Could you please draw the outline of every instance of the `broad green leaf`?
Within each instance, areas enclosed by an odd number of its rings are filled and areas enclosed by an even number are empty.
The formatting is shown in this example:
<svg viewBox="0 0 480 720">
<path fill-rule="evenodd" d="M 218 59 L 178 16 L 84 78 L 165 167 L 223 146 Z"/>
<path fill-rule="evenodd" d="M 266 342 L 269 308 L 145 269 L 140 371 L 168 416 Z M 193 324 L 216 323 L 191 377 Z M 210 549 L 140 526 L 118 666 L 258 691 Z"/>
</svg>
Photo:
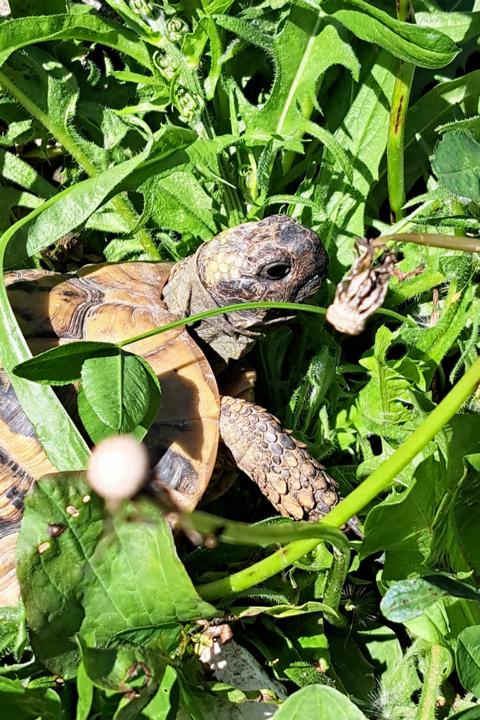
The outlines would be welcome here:
<svg viewBox="0 0 480 720">
<path fill-rule="evenodd" d="M 446 12 L 436 11 L 415 13 L 415 20 L 418 25 L 422 27 L 435 29 L 448 36 L 456 43 L 465 43 L 480 33 L 480 12 L 456 12 L 452 10 Z"/>
<path fill-rule="evenodd" d="M 320 0 L 320 6 L 323 11 L 343 24 L 353 33 L 361 39 L 379 46 L 405 61 L 413 63 L 421 67 L 434 69 L 445 66 L 453 60 L 459 51 L 454 42 L 446 35 L 436 30 L 424 28 L 414 24 L 399 21 L 364 0 Z"/>
<path fill-rule="evenodd" d="M 77 406 L 79 417 L 92 442 L 96 445 L 108 437 L 118 434 L 118 431 L 103 422 L 95 412 L 88 400 L 80 384 L 77 396 Z"/>
<path fill-rule="evenodd" d="M 468 131 L 453 131 L 444 134 L 436 148 L 432 164 L 433 169 L 438 178 L 439 183 L 455 194 L 479 202 L 480 200 L 480 145 Z"/>
<path fill-rule="evenodd" d="M 83 364 L 81 372 L 82 386 L 86 399 L 95 413 L 103 423 L 109 426 L 118 433 L 127 433 L 133 430 L 145 416 L 150 403 L 150 388 L 146 371 L 139 357 L 118 349 L 116 354 L 98 356 L 88 358 Z"/>
<path fill-rule="evenodd" d="M 477 114 L 480 109 L 480 71 L 477 70 L 466 74 L 452 80 L 441 82 L 419 98 L 409 109 L 405 135 L 405 167 L 406 187 L 410 188 L 421 174 L 433 151 L 435 144 L 438 140 L 436 129 L 440 124 Z M 380 178 L 383 182 L 379 183 L 378 190 L 384 188 L 385 171 L 383 169 Z"/>
<path fill-rule="evenodd" d="M 464 688 L 472 692 L 476 695 L 480 695 L 480 625 L 474 625 L 465 629 L 458 635 L 458 640 L 456 656 L 456 666 L 459 678 Z"/>
<path fill-rule="evenodd" d="M 46 351 L 14 367 L 13 374 L 34 382 L 50 385 L 60 385 L 72 383 L 80 379 L 82 366 L 87 359 L 97 357 L 101 355 L 106 356 L 118 354 L 118 348 L 114 343 L 87 341 L 78 341 L 59 346 Z"/>
<path fill-rule="evenodd" d="M 37 43 L 55 40 L 76 39 L 106 45 L 132 58 L 145 68 L 152 69 L 148 51 L 143 43 L 129 30 L 119 24 L 103 18 L 96 14 L 78 13 L 74 14 L 28 17 L 15 19 L 0 23 L 0 67 L 13 52 L 23 47 Z"/>
<path fill-rule="evenodd" d="M 16 189 L 15 187 L 2 186 L 1 195 L 2 204 L 0 206 L 0 231 L 7 229 L 11 223 L 11 218 L 13 213 L 13 209 L 19 207 L 31 209 L 35 209 L 41 205 L 43 200 L 30 193 Z"/>
<path fill-rule="evenodd" d="M 362 546 L 362 556 L 365 557 L 380 550 L 386 551 L 386 562 L 383 574 L 384 579 L 400 579 L 415 571 L 421 572 L 425 567 L 431 550 L 433 526 L 437 499 L 435 486 L 441 478 L 440 469 L 433 459 L 427 458 L 417 470 L 417 482 L 413 487 L 400 493 L 394 492 L 385 500 L 375 506 L 368 514 L 365 525 L 365 540 Z"/>
<path fill-rule="evenodd" d="M 140 357 L 126 354 L 130 358 L 134 358 L 135 362 L 128 360 L 129 366 L 126 379 L 123 372 L 120 387 L 109 379 L 104 368 L 97 372 L 98 368 L 91 370 L 87 363 L 86 374 L 90 374 L 91 391 L 94 397 L 90 401 L 91 393 L 86 391 L 84 382 L 80 387 L 77 397 L 77 405 L 80 418 L 92 441 L 97 444 L 107 437 L 123 432 L 130 432 L 140 441 L 144 438 L 156 416 L 160 402 L 161 387 L 158 379 L 147 362 Z M 114 363 L 118 358 L 118 350 L 109 357 Z M 141 383 L 137 397 L 135 387 L 137 380 Z M 123 421 L 118 428 L 119 415 Z M 136 411 L 132 417 L 132 408 Z"/>
<path fill-rule="evenodd" d="M 317 718 L 324 720 L 366 720 L 365 715 L 344 695 L 333 688 L 323 685 L 310 685 L 295 692 L 284 702 L 274 715 L 274 720 L 303 720 Z"/>
<path fill-rule="evenodd" d="M 25 513 L 18 544 L 18 574 L 34 651 L 47 667 L 68 677 L 74 674 L 79 658 L 79 650 L 73 638 L 78 633 L 85 644 L 93 648 L 120 641 L 138 644 L 154 638 L 165 643 L 180 622 L 203 617 L 211 617 L 215 609 L 199 598 L 176 553 L 170 530 L 161 513 L 149 502 L 145 501 L 111 518 L 105 518 L 102 505 L 86 483 L 82 473 L 51 475 L 40 480 L 26 501 Z M 48 532 L 49 524 L 64 526 L 63 532 L 53 538 Z"/>
<path fill-rule="evenodd" d="M 476 601 L 480 601 L 480 592 L 471 586 L 457 581 L 447 576 L 433 576 L 403 580 L 390 587 L 381 602 L 381 609 L 386 618 L 394 622 L 402 622 L 421 615 L 427 607 L 435 603 L 438 599 L 447 595 L 454 597 L 461 597 Z"/>
<path fill-rule="evenodd" d="M 3 716 L 9 720 L 39 720 L 61 720 L 63 715 L 60 697 L 53 689 L 45 688 L 25 687 L 23 681 L 0 677 L 0 702 Z"/>
</svg>

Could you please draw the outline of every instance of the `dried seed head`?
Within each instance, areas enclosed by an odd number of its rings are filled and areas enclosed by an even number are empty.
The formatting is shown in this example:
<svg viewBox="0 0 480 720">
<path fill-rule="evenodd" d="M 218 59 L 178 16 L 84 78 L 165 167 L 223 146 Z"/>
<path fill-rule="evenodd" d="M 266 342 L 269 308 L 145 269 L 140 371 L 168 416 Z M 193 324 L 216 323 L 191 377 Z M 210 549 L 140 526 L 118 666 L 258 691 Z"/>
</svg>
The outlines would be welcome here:
<svg viewBox="0 0 480 720">
<path fill-rule="evenodd" d="M 337 287 L 334 300 L 327 310 L 326 319 L 340 332 L 351 335 L 356 335 L 363 331 L 367 319 L 383 304 L 388 288 L 388 282 L 394 270 L 397 259 L 395 253 L 387 252 L 382 255 L 377 264 L 373 266 L 375 250 L 371 240 L 359 239 L 357 243 L 358 249 L 362 253 L 353 266 L 350 272 Z"/>
<path fill-rule="evenodd" d="M 112 508 L 124 500 L 134 496 L 140 490 L 144 483 L 149 469 L 148 455 L 145 447 L 132 436 L 128 435 L 120 435 L 107 438 L 97 445 L 93 451 L 87 469 L 87 480 L 94 491 L 99 495 L 105 498 Z"/>
</svg>

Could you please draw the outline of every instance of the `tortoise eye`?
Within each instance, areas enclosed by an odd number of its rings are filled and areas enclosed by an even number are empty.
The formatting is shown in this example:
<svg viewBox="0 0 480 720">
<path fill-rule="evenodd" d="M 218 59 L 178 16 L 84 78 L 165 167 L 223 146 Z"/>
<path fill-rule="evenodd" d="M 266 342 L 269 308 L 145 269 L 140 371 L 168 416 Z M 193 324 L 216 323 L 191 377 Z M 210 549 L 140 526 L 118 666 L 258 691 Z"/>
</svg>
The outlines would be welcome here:
<svg viewBox="0 0 480 720">
<path fill-rule="evenodd" d="M 263 267 L 260 273 L 261 276 L 270 280 L 279 280 L 283 279 L 290 273 L 291 267 L 290 263 L 286 262 L 273 262 Z"/>
</svg>

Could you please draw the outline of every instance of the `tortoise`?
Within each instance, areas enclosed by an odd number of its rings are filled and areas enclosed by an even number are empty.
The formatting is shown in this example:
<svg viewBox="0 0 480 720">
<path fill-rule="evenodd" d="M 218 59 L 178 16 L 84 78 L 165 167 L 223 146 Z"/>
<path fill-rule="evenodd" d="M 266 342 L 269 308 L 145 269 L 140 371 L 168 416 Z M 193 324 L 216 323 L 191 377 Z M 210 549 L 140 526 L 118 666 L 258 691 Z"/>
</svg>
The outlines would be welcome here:
<svg viewBox="0 0 480 720">
<path fill-rule="evenodd" d="M 288 217 L 278 215 L 223 231 L 194 254 L 176 264 L 138 261 L 92 265 L 64 274 L 39 269 L 16 270 L 5 275 L 9 298 L 33 355 L 61 343 L 84 339 L 118 342 L 175 319 L 219 306 L 253 300 L 302 301 L 320 287 L 327 271 L 327 255 L 317 235 Z M 177 505 L 188 510 L 195 508 L 208 484 L 216 461 L 219 439 L 229 449 L 238 468 L 252 478 L 279 513 L 298 519 L 318 519 L 338 501 L 335 483 L 308 451 L 266 410 L 243 398 L 221 394 L 213 368 L 244 356 L 267 329 L 291 318 L 282 311 L 262 308 L 242 310 L 205 319 L 188 331 L 184 326 L 129 344 L 125 348 L 144 357 L 158 375 L 162 390 L 161 408 L 145 440 L 150 453 L 153 483 L 166 488 Z M 25 495 L 37 478 L 55 470 L 36 437 L 34 428 L 20 407 L 7 374 L 0 369 L 0 605 L 14 605 L 19 596 L 15 572 L 15 548 Z"/>
</svg>

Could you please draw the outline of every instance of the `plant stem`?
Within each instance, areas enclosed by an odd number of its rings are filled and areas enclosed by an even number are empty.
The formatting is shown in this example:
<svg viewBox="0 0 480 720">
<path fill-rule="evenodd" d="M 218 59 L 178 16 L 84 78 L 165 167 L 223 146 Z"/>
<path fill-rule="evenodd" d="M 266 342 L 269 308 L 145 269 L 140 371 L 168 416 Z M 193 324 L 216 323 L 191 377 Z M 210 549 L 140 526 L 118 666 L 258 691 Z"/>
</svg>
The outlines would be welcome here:
<svg viewBox="0 0 480 720">
<path fill-rule="evenodd" d="M 373 240 L 374 247 L 384 247 L 387 242 L 409 242 L 420 245 L 447 249 L 475 253 L 480 251 L 480 238 L 446 235 L 447 234 L 411 233 L 397 233 L 399 234 L 385 235 L 378 237 Z"/>
<path fill-rule="evenodd" d="M 281 309 L 311 313 L 324 316 L 326 313 L 326 308 L 299 303 L 260 301 L 253 302 L 239 303 L 215 308 L 197 313 L 188 317 L 175 320 L 116 343 L 118 347 L 123 347 L 130 344 L 184 325 L 190 325 L 207 318 L 222 314 L 249 309 L 258 309 L 262 308 Z M 391 310 L 382 308 L 377 310 L 377 313 L 415 326 L 415 321 Z"/>
<path fill-rule="evenodd" d="M 66 127 L 61 127 L 56 123 L 33 102 L 4 72 L 0 70 L 0 83 L 34 118 L 40 122 L 85 171 L 91 178 L 99 173 L 98 169 L 68 131 Z M 110 201 L 116 211 L 126 222 L 132 231 L 138 223 L 138 216 L 126 197 L 118 195 Z M 159 260 L 161 256 L 147 231 L 143 228 L 137 230 L 134 234 L 141 244 L 144 250 L 152 260 Z"/>
<path fill-rule="evenodd" d="M 404 158 L 404 141 L 406 118 L 415 66 L 402 60 L 399 64 L 393 94 L 390 114 L 387 145 L 387 178 L 390 208 L 393 223 L 402 218 L 404 214 L 403 207 L 405 203 Z M 397 16 L 399 20 L 404 21 L 413 17 L 410 0 L 397 0 Z"/>
<path fill-rule="evenodd" d="M 341 595 L 350 565 L 350 552 L 344 552 L 337 546 L 333 546 L 333 557 L 332 564 L 327 575 L 323 602 L 334 611 L 329 621 L 334 625 L 338 627 L 345 627 L 347 620 L 340 614 L 339 609 Z"/>
<path fill-rule="evenodd" d="M 380 493 L 388 488 L 397 476 L 418 454 L 450 420 L 474 391 L 480 382 L 480 357 L 473 364 L 439 404 L 409 438 L 366 479 L 324 517 L 320 522 L 339 529 L 352 517 L 357 514 Z M 316 547 L 317 542 L 306 540 L 291 543 L 263 560 L 243 570 L 221 579 L 196 587 L 203 599 L 212 600 L 239 592 L 255 585 L 280 572 Z"/>
<path fill-rule="evenodd" d="M 436 705 L 443 676 L 444 664 L 442 660 L 442 650 L 441 646 L 435 644 L 430 646 L 430 653 L 427 662 L 427 668 L 424 677 L 419 706 L 414 720 L 435 720 L 436 714 Z"/>
<path fill-rule="evenodd" d="M 203 536 L 211 536 L 224 543 L 262 547 L 305 539 L 313 539 L 330 543 L 337 548 L 344 560 L 344 565 L 348 568 L 350 561 L 350 544 L 344 534 L 339 530 L 317 522 L 309 522 L 305 521 L 255 525 L 226 519 L 198 510 L 174 513 L 165 508 L 173 519 L 175 528 L 179 527 L 186 531 L 199 533 Z"/>
</svg>

